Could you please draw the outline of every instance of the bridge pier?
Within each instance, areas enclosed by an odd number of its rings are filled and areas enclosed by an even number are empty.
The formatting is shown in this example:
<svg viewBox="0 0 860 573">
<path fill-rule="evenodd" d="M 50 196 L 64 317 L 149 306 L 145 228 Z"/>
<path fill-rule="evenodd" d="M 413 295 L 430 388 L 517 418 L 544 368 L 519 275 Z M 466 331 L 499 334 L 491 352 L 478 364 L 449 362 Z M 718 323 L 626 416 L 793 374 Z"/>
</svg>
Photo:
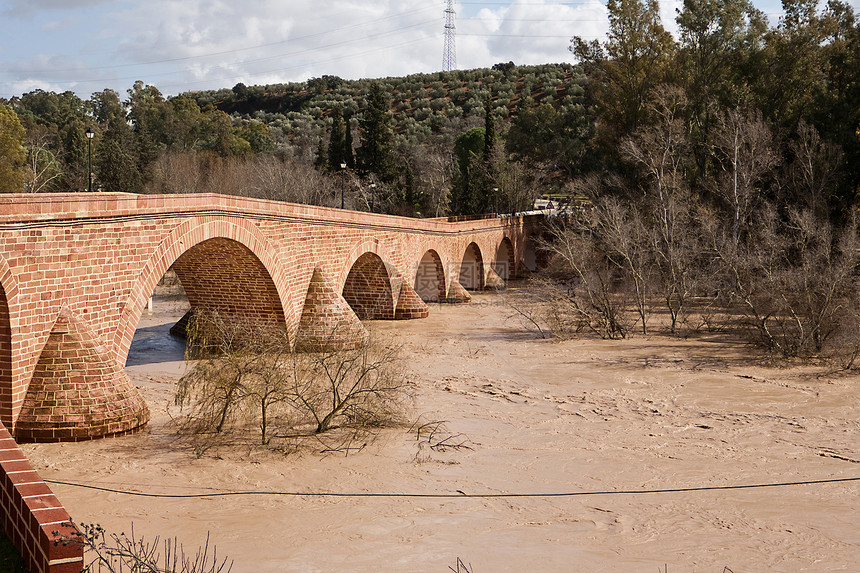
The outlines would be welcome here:
<svg viewBox="0 0 860 573">
<path fill-rule="evenodd" d="M 143 427 L 150 420 L 150 413 L 140 393 L 129 380 L 114 356 L 101 344 L 86 323 L 73 315 L 68 308 L 62 308 L 38 360 L 25 396 L 15 429 L 16 439 L 20 442 L 78 441 L 128 433 Z"/>
<path fill-rule="evenodd" d="M 295 351 L 308 352 L 324 350 L 349 350 L 361 347 L 367 341 L 368 333 L 348 303 L 327 279 L 321 269 L 315 268 L 307 292 L 298 330 L 295 346 Z"/>
<path fill-rule="evenodd" d="M 461 285 L 459 281 L 453 280 L 448 290 L 448 293 L 445 302 L 455 304 L 466 303 L 470 302 L 472 297 L 465 288 Z"/>
</svg>

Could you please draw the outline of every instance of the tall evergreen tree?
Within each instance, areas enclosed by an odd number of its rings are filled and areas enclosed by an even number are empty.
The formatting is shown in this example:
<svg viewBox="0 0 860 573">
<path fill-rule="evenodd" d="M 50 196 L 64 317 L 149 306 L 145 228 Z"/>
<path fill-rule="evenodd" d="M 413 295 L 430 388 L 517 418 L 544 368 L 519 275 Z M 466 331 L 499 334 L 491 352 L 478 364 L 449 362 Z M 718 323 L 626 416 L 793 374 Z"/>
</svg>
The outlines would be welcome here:
<svg viewBox="0 0 860 573">
<path fill-rule="evenodd" d="M 613 155 L 620 141 L 634 132 L 646 114 L 646 107 L 655 87 L 666 80 L 672 71 L 673 39 L 661 24 L 658 0 L 608 0 L 609 28 L 606 42 L 602 44 L 596 40 L 588 42 L 579 37 L 573 37 L 570 49 L 584 66 L 591 81 L 589 85 L 601 116 L 599 135 L 607 152 Z"/>
<path fill-rule="evenodd" d="M 345 139 L 343 115 L 341 107 L 337 106 L 333 110 L 328 149 L 328 165 L 330 170 L 336 171 L 341 169 L 341 165 L 346 163 L 345 148 Z"/>
<path fill-rule="evenodd" d="M 313 164 L 316 169 L 321 171 L 327 168 L 327 156 L 324 139 L 321 135 L 318 139 L 316 153 L 315 151 Z"/>
<path fill-rule="evenodd" d="M 484 166 L 484 148 L 485 136 L 483 128 L 472 128 L 459 136 L 455 142 L 453 154 L 456 165 L 456 174 L 453 182 L 452 203 L 452 213 L 460 215 L 469 215 L 483 213 L 488 210 L 489 201 L 487 196 L 485 171 Z"/>
<path fill-rule="evenodd" d="M 376 82 L 371 85 L 367 99 L 367 106 L 359 123 L 361 131 L 361 146 L 357 151 L 357 164 L 359 169 L 366 173 L 374 173 L 382 183 L 392 183 L 396 178 L 396 165 L 393 150 L 393 131 L 391 125 L 391 115 L 389 109 L 389 100 L 380 82 Z"/>
<path fill-rule="evenodd" d="M 351 121 L 351 117 L 345 117 L 344 123 L 345 125 L 344 150 L 344 156 L 347 166 L 351 169 L 355 169 L 355 159 L 353 137 Z"/>
<path fill-rule="evenodd" d="M 484 147 L 483 156 L 486 163 L 492 155 L 496 139 L 496 131 L 491 98 L 489 94 L 488 94 L 485 100 L 484 105 L 485 116 Z"/>
</svg>

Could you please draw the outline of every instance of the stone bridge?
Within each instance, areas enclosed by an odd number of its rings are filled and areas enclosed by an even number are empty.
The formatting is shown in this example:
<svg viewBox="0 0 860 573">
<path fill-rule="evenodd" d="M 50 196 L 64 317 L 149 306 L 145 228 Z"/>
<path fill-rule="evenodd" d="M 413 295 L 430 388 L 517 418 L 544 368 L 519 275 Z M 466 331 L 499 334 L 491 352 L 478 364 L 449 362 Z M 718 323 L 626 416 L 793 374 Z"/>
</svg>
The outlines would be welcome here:
<svg viewBox="0 0 860 573">
<path fill-rule="evenodd" d="M 296 350 L 356 347 L 367 337 L 361 319 L 418 319 L 428 315 L 427 301 L 466 302 L 469 290 L 501 285 L 535 260 L 527 237 L 537 230 L 541 216 L 490 218 L 472 220 L 414 219 L 211 194 L 184 195 L 76 194 L 0 195 L 0 420 L 19 441 L 80 440 L 125 433 L 143 426 L 150 419 L 146 404 L 125 375 L 124 366 L 138 321 L 158 281 L 172 267 L 184 288 L 193 309 L 208 308 L 230 315 L 270 321 L 285 327 Z"/>
</svg>

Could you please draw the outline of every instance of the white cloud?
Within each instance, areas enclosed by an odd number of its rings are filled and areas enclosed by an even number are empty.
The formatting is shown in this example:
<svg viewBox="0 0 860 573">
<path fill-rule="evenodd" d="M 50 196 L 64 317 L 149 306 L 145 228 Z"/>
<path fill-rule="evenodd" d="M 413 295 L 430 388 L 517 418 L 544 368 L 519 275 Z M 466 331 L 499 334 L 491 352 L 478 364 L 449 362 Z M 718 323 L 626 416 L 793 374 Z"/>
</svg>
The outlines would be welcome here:
<svg viewBox="0 0 860 573">
<path fill-rule="evenodd" d="M 0 20 L 0 36 L 6 37 L 0 57 L 0 97 L 10 97 L 27 89 L 48 85 L 77 90 L 83 97 L 107 87 L 122 93 L 138 79 L 159 87 L 165 93 L 230 87 L 241 81 L 247 85 L 301 80 L 327 74 L 350 78 L 393 76 L 440 70 L 442 63 L 444 8 L 443 0 L 344 0 L 334 3 L 311 0 L 244 0 L 128 0 L 120 3 L 103 0 L 10 0 L 5 12 L 28 16 L 24 18 Z M 608 24 L 603 0 L 582 0 L 575 3 L 558 0 L 513 0 L 504 6 L 456 4 L 457 60 L 459 69 L 486 67 L 511 60 L 518 64 L 574 61 L 568 49 L 571 36 L 604 39 Z M 665 25 L 673 31 L 675 12 L 682 0 L 662 0 L 661 5 Z"/>
</svg>

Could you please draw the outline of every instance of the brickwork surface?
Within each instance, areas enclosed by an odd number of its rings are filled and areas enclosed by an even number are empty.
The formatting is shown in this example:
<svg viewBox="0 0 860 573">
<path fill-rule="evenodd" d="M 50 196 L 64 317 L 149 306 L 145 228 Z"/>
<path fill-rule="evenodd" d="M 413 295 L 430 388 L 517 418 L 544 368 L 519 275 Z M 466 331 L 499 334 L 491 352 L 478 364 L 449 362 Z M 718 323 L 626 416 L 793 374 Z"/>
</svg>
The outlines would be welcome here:
<svg viewBox="0 0 860 573">
<path fill-rule="evenodd" d="M 18 441 L 52 442 L 57 441 L 77 441 L 126 433 L 139 428 L 149 421 L 149 411 L 139 391 L 131 384 L 124 371 L 107 349 L 100 345 L 86 325 L 63 308 L 41 353 L 29 385 L 16 425 L 16 437 Z"/>
<path fill-rule="evenodd" d="M 420 220 L 219 195 L 139 196 L 127 194 L 83 194 L 7 195 L 0 197 L 0 419 L 15 435 L 29 423 L 29 432 L 37 431 L 33 421 L 51 408 L 52 424 L 71 414 L 45 394 L 51 383 L 41 356 L 46 348 L 67 345 L 64 338 L 52 335 L 64 308 L 100 350 L 98 361 L 111 385 L 124 383 L 115 373 L 123 368 L 137 324 L 157 281 L 173 266 L 195 308 L 211 307 L 227 313 L 267 318 L 285 325 L 292 340 L 319 343 L 322 331 L 334 324 L 347 325 L 341 345 L 363 336 L 354 318 L 416 318 L 427 315 L 422 300 L 469 300 L 464 288 L 484 288 L 488 269 L 496 269 L 498 252 L 507 258 L 506 278 L 516 276 L 525 259 L 527 237 L 538 229 L 540 217 L 486 219 L 452 222 L 445 219 Z M 135 415 L 124 413 L 119 427 L 106 411 L 89 423 L 104 433 L 122 432 Z M 79 430 L 65 425 L 75 437 Z M 30 390 L 32 379 L 41 385 Z"/>
<path fill-rule="evenodd" d="M 316 269 L 309 284 L 296 342 L 296 351 L 317 351 L 327 349 L 339 349 L 350 350 L 358 348 L 366 342 L 369 334 L 347 302 L 326 278 L 321 270 Z"/>
<path fill-rule="evenodd" d="M 83 548 L 78 544 L 62 542 L 64 538 L 69 538 L 75 530 L 67 524 L 71 521 L 69 515 L 23 454 L 6 428 L 0 422 L 0 519 L 5 534 L 12 542 L 22 556 L 30 573 L 80 573 L 83 565 Z"/>
</svg>

